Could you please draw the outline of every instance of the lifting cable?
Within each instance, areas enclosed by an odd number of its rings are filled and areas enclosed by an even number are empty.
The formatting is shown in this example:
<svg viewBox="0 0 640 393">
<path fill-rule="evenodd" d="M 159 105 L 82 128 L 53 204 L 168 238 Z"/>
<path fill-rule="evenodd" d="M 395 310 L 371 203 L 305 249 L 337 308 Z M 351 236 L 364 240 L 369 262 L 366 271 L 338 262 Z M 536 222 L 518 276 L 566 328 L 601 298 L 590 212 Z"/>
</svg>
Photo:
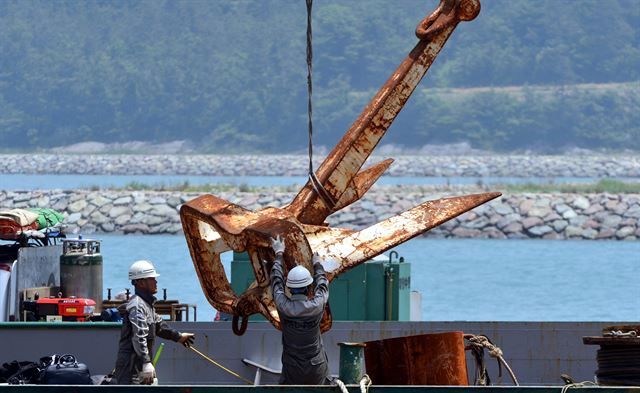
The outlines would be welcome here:
<svg viewBox="0 0 640 393">
<path fill-rule="evenodd" d="M 334 197 L 326 190 L 313 171 L 313 161 L 312 163 L 313 150 L 312 135 L 313 137 L 312 106 L 312 93 L 313 89 L 312 80 L 312 62 L 313 58 L 312 39 L 312 20 L 311 22 L 313 0 L 306 0 L 307 14 L 306 49 L 307 75 L 308 105 L 308 149 L 309 161 L 308 176 L 311 184 L 316 193 L 322 200 L 327 208 L 333 210 L 337 203 Z"/>
</svg>

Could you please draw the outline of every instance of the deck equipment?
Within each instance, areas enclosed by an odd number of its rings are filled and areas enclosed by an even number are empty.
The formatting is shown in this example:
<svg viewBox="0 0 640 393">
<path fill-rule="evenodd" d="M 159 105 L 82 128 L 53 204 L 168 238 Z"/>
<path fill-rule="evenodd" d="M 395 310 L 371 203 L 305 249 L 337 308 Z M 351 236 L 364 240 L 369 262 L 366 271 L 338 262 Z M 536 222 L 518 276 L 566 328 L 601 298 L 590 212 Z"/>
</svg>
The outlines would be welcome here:
<svg viewBox="0 0 640 393">
<path fill-rule="evenodd" d="M 602 336 L 591 336 L 583 337 L 583 343 L 587 345 L 599 345 L 600 349 L 597 352 L 597 362 L 598 368 L 595 372 L 597 384 L 603 386 L 640 386 L 640 325 L 635 324 L 633 325 L 618 325 L 605 327 L 602 332 Z"/>
<path fill-rule="evenodd" d="M 25 300 L 22 305 L 25 312 L 31 313 L 31 317 L 35 320 L 45 319 L 53 317 L 59 317 L 63 321 L 71 321 L 86 322 L 94 314 L 96 307 L 96 302 L 92 299 L 70 297 L 72 298 L 52 297 L 46 298 L 38 298 L 34 300 Z"/>
<path fill-rule="evenodd" d="M 328 216 L 359 200 L 393 162 L 391 158 L 364 169 L 362 167 L 431 65 L 459 22 L 473 20 L 480 11 L 480 0 L 441 0 L 436 10 L 420 22 L 416 29 L 418 43 L 369 103 L 344 136 L 314 173 L 317 182 L 310 179 L 289 204 L 283 207 L 266 207 L 255 212 L 213 195 L 203 195 L 185 203 L 179 211 L 189 250 L 203 291 L 210 304 L 218 310 L 234 316 L 233 331 L 240 335 L 246 330 L 248 316 L 260 312 L 279 330 L 280 323 L 269 285 L 269 274 L 274 257 L 269 240 L 277 235 L 282 236 L 286 245 L 284 257 L 285 273 L 299 264 L 312 271 L 312 253 L 317 252 L 323 260 L 333 262 L 336 268 L 326 273 L 329 281 L 352 268 L 453 218 L 501 195 L 495 192 L 432 200 L 359 231 L 349 229 L 329 227 L 325 221 Z M 221 260 L 221 254 L 230 250 L 248 253 L 255 275 L 255 280 L 244 293 L 236 295 L 227 279 Z M 329 330 L 332 322 L 331 311 L 326 307 L 321 324 L 321 332 Z"/>
<path fill-rule="evenodd" d="M 63 240 L 63 251 L 60 257 L 60 284 L 63 294 L 68 297 L 72 296 L 92 299 L 96 300 L 95 309 L 96 314 L 102 312 L 103 280 L 103 258 L 100 250 L 101 244 L 99 240 L 87 239 L 80 237 L 76 239 L 67 239 Z"/>
</svg>

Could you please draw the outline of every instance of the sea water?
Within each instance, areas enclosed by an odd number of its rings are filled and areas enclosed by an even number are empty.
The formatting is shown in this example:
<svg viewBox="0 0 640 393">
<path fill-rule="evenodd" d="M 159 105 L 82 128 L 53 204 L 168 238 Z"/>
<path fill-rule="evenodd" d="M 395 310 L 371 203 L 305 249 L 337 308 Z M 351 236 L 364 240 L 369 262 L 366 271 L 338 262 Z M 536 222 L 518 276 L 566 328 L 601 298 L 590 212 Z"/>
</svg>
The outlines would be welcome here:
<svg viewBox="0 0 640 393">
<path fill-rule="evenodd" d="M 513 240 L 417 238 L 394 248 L 411 266 L 411 289 L 422 293 L 422 319 L 428 321 L 640 321 L 640 241 Z M 163 297 L 162 288 L 167 288 L 167 298 L 197 305 L 199 322 L 214 319 L 215 311 L 205 299 L 192 263 L 183 235 L 100 235 L 104 263 L 104 288 L 112 288 L 113 295 L 131 286 L 127 278 L 128 267 L 134 260 L 147 259 L 152 260 L 161 275 L 158 279 L 159 297 Z M 232 252 L 223 254 L 223 265 L 229 277 Z"/>
</svg>

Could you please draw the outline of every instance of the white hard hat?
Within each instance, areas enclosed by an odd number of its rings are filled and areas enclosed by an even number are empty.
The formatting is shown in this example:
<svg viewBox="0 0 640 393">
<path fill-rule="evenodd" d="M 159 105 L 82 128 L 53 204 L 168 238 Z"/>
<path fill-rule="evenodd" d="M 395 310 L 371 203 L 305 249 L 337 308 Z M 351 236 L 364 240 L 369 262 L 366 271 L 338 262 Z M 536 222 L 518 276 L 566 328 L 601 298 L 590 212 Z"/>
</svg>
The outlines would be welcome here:
<svg viewBox="0 0 640 393">
<path fill-rule="evenodd" d="M 292 269 L 288 272 L 286 283 L 287 287 L 292 288 L 303 288 L 309 286 L 313 281 L 310 272 L 303 266 L 297 266 Z"/>
<path fill-rule="evenodd" d="M 136 280 L 145 278 L 158 277 L 159 275 L 151 262 L 146 260 L 138 260 L 131 265 L 129 269 L 128 276 L 130 280 Z"/>
</svg>

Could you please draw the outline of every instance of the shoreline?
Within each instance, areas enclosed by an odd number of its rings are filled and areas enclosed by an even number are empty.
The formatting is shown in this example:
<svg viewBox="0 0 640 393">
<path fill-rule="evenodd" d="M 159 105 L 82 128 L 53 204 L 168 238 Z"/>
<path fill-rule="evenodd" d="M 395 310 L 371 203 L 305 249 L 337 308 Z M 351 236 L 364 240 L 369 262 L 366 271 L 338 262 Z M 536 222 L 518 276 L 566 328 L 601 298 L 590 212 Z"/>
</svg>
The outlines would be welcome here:
<svg viewBox="0 0 640 393">
<path fill-rule="evenodd" d="M 171 154 L 149 155 L 101 154 L 0 154 L 0 174 L 77 174 L 100 175 L 192 175 L 215 176 L 306 176 L 308 165 L 308 155 L 183 155 Z M 464 177 L 583 177 L 594 178 L 605 177 L 640 178 L 640 154 L 618 155 L 593 154 L 595 155 L 454 155 L 443 156 L 379 154 L 371 157 L 365 166 L 379 162 L 391 156 L 396 160 L 387 171 L 385 176 Z M 316 155 L 313 167 L 317 169 L 325 155 Z"/>
<path fill-rule="evenodd" d="M 615 194 L 605 193 L 583 194 L 557 193 L 522 193 L 505 195 L 447 222 L 422 236 L 438 238 L 553 239 L 616 240 L 640 240 L 640 194 Z M 50 207 L 64 213 L 68 234 L 76 232 L 84 234 L 99 233 L 182 234 L 179 212 L 181 204 L 203 193 L 199 192 L 87 190 L 56 190 L 34 191 L 0 191 L 0 209 L 35 207 Z M 465 194 L 471 190 L 449 192 L 406 189 L 390 193 L 386 188 L 373 188 L 358 202 L 327 218 L 330 225 L 354 229 L 361 229 L 429 200 Z M 282 206 L 291 201 L 295 193 L 245 192 L 220 192 L 215 195 L 252 210 L 268 206 Z"/>
</svg>

